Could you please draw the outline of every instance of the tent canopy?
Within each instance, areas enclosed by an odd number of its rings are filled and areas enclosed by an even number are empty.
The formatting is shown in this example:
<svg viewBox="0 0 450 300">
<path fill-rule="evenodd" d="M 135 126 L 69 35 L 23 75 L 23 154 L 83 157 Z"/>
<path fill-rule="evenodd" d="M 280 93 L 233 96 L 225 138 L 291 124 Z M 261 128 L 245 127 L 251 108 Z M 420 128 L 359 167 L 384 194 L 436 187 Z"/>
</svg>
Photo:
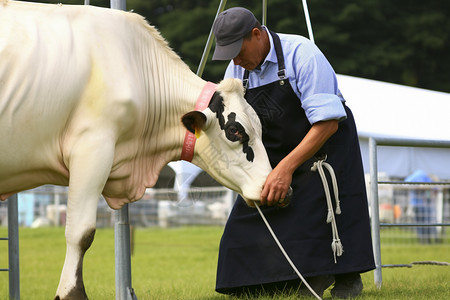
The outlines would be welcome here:
<svg viewBox="0 0 450 300">
<path fill-rule="evenodd" d="M 369 173 L 368 137 L 402 138 L 424 140 L 450 141 L 450 94 L 378 81 L 342 75 L 338 75 L 339 87 L 354 115 L 359 135 L 365 172 Z M 378 147 L 378 171 L 392 177 L 406 177 L 420 168 L 430 175 L 435 175 L 442 180 L 450 180 L 450 149 L 427 148 L 417 147 Z"/>
<path fill-rule="evenodd" d="M 377 136 L 450 141 L 450 94 L 378 81 L 342 75 L 338 75 L 339 87 L 355 116 L 356 125 L 361 136 Z"/>
</svg>

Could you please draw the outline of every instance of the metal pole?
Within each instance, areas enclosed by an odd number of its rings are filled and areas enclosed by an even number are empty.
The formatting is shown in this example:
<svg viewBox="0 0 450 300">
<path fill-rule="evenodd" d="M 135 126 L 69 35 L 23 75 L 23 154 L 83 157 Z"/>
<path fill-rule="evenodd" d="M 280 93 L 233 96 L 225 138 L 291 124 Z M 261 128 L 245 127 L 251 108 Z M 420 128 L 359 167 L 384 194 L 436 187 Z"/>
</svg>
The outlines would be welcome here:
<svg viewBox="0 0 450 300">
<path fill-rule="evenodd" d="M 131 281 L 130 234 L 130 229 L 128 207 L 128 203 L 119 210 L 115 212 L 115 272 L 116 294 L 116 300 L 120 300 L 137 299 L 132 288 Z M 126 10 L 126 0 L 111 0 L 110 5 L 112 9 Z"/>
<path fill-rule="evenodd" d="M 203 73 L 210 50 L 212 45 L 213 35 L 213 28 L 211 25 L 211 29 L 202 55 L 201 60 L 198 67 L 197 72 L 196 74 L 201 77 Z M 219 14 L 223 11 L 227 1 L 225 0 L 221 0 L 221 1 L 214 20 L 216 19 Z"/>
<path fill-rule="evenodd" d="M 126 0 L 111 0 L 110 2 L 110 6 L 112 9 L 125 10 L 126 10 Z"/>
<path fill-rule="evenodd" d="M 16 194 L 8 198 L 8 236 L 9 270 L 9 295 L 10 299 L 19 300 L 20 298 L 20 285 L 19 262 L 19 240 L 18 213 L 18 203 L 17 194 Z"/>
<path fill-rule="evenodd" d="M 121 300 L 130 299 L 130 295 L 133 295 L 134 293 L 131 287 L 131 266 L 130 235 L 130 230 L 128 206 L 127 204 L 119 210 L 115 211 L 115 270 L 116 292 L 116 300 Z"/>
<path fill-rule="evenodd" d="M 60 209 L 59 211 L 60 205 L 60 195 L 59 191 L 55 191 L 55 188 L 54 190 L 54 196 L 55 204 L 54 202 L 55 210 L 55 226 L 60 226 Z"/>
<path fill-rule="evenodd" d="M 390 146 L 413 147 L 419 147 L 442 148 L 450 148 L 450 141 L 446 140 L 431 140 L 417 139 L 397 138 L 393 138 L 375 137 L 377 145 L 384 146 Z"/>
<path fill-rule="evenodd" d="M 309 12 L 306 0 L 302 0 L 305 17 L 307 25 L 310 40 L 315 43 L 314 39 L 312 27 L 310 19 Z"/>
<path fill-rule="evenodd" d="M 369 148 L 370 170 L 370 175 L 371 215 L 371 222 L 372 240 L 374 256 L 375 264 L 376 268 L 374 272 L 374 278 L 375 284 L 378 289 L 381 289 L 382 283 L 382 269 L 381 258 L 380 235 L 379 208 L 378 191 L 378 178 L 377 155 L 377 144 L 374 138 L 369 138 Z"/>
<path fill-rule="evenodd" d="M 267 2 L 268 1 L 264 0 L 262 2 L 262 25 L 267 25 Z"/>
</svg>

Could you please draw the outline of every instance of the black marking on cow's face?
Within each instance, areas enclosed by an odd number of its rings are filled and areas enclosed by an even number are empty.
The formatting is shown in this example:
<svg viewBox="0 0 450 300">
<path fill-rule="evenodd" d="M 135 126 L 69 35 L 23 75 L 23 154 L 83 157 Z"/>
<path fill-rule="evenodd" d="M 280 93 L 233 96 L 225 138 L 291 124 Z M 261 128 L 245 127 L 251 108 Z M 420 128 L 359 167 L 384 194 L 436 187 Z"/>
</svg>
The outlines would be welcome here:
<svg viewBox="0 0 450 300">
<path fill-rule="evenodd" d="M 227 116 L 228 121 L 225 125 L 224 111 L 224 107 L 223 98 L 216 92 L 213 96 L 210 102 L 209 107 L 212 112 L 215 112 L 219 122 L 220 128 L 225 131 L 226 138 L 233 142 L 239 141 L 243 146 L 243 151 L 246 155 L 246 159 L 252 163 L 254 159 L 254 153 L 252 149 L 248 144 L 249 140 L 249 137 L 244 128 L 240 123 L 236 121 L 236 113 L 232 112 Z"/>
<path fill-rule="evenodd" d="M 226 137 L 231 141 L 236 142 L 234 141 L 239 141 L 243 146 L 243 151 L 246 155 L 247 160 L 251 162 L 254 160 L 254 153 L 252 149 L 248 144 L 249 140 L 249 137 L 244 128 L 240 123 L 236 121 L 236 114 L 233 112 L 228 115 L 228 120 L 224 127 Z"/>
<path fill-rule="evenodd" d="M 209 104 L 209 107 L 211 111 L 216 113 L 216 117 L 218 118 L 220 127 L 223 131 L 225 124 L 225 120 L 223 114 L 224 110 L 224 106 L 223 99 L 220 95 L 219 93 L 215 92 Z"/>
</svg>

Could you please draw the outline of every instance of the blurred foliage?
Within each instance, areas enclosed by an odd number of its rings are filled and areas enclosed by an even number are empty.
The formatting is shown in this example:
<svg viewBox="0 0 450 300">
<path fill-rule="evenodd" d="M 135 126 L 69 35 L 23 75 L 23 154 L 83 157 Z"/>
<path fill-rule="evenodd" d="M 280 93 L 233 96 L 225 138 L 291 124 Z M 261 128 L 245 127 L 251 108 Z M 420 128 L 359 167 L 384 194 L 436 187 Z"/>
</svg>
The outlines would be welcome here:
<svg viewBox="0 0 450 300">
<path fill-rule="evenodd" d="M 423 1 L 415 0 L 309 0 L 308 4 L 315 42 L 328 58 L 337 73 L 408 85 L 435 90 L 450 92 L 450 19 L 448 15 L 450 11 L 450 1 L 446 0 Z M 196 73 L 206 42 L 221 0 L 127 0 L 127 9 L 145 16 L 147 20 L 158 28 L 173 48 L 191 68 Z M 267 26 L 274 31 L 299 34 L 308 36 L 302 3 L 300 0 L 267 0 Z M 216 62 L 211 60 L 211 50 L 203 75 L 205 79 L 217 82 L 222 78 L 227 62 Z M 230 0 L 225 7 L 243 6 L 253 11 L 256 17 L 261 19 L 262 11 L 262 0 L 248 0 L 244 1 Z M 109 1 L 99 0 L 90 0 L 91 5 L 109 7 Z M 62 1 L 67 4 L 84 4 L 82 0 Z M 39 1 L 56 3 L 58 1 Z"/>
</svg>

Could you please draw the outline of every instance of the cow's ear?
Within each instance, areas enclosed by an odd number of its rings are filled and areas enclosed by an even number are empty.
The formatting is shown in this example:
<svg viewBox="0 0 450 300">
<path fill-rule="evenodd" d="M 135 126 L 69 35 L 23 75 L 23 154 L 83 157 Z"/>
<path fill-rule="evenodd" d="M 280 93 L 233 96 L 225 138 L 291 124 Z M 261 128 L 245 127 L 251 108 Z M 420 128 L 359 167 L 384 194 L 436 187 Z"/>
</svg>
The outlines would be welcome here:
<svg viewBox="0 0 450 300">
<path fill-rule="evenodd" d="M 201 112 L 197 111 L 192 111 L 190 112 L 185 114 L 182 118 L 182 122 L 186 129 L 195 134 L 197 130 L 197 132 L 198 132 L 203 129 L 207 120 L 207 118 L 205 114 Z"/>
</svg>

